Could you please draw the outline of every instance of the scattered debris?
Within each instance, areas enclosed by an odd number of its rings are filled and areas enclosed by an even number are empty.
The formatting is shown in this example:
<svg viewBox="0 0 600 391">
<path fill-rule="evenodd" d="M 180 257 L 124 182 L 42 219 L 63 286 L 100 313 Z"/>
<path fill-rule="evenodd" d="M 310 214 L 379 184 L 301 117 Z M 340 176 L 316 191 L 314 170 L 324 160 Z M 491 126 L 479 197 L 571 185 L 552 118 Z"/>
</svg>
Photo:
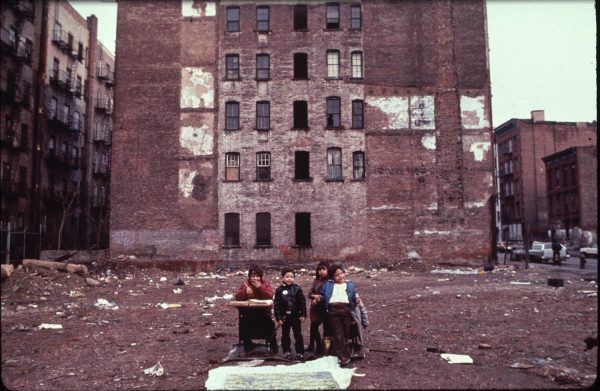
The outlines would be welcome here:
<svg viewBox="0 0 600 391">
<path fill-rule="evenodd" d="M 152 367 L 144 369 L 143 372 L 148 375 L 160 377 L 164 374 L 164 369 L 160 363 L 159 361 L 157 364 Z"/>
<path fill-rule="evenodd" d="M 14 331 L 29 331 L 32 329 L 21 324 L 19 324 L 17 325 L 12 327 L 11 330 Z"/>
<path fill-rule="evenodd" d="M 265 362 L 265 360 L 259 359 L 252 359 L 254 360 L 243 362 L 241 362 L 236 366 L 241 367 L 254 367 L 260 365 Z"/>
<path fill-rule="evenodd" d="M 163 309 L 174 308 L 178 308 L 182 307 L 182 304 L 178 303 L 160 303 L 156 304 L 156 307 L 159 307 Z"/>
<path fill-rule="evenodd" d="M 83 292 L 79 291 L 72 290 L 69 292 L 69 296 L 72 297 L 85 297 L 85 294 Z"/>
<path fill-rule="evenodd" d="M 65 260 L 70 258 L 76 254 L 77 254 L 77 251 L 71 251 L 73 252 L 69 252 L 61 256 L 54 258 L 51 259 L 51 261 L 56 262 L 61 262 Z"/>
<path fill-rule="evenodd" d="M 167 278 L 163 276 L 164 277 L 160 277 L 160 282 L 164 282 L 167 281 Z"/>
<path fill-rule="evenodd" d="M 584 339 L 584 341 L 586 345 L 586 350 L 590 350 L 598 346 L 598 342 L 597 337 L 595 337 L 589 336 Z"/>
<path fill-rule="evenodd" d="M 91 286 L 99 286 L 100 284 L 101 283 L 97 280 L 92 278 L 86 278 L 85 280 L 88 285 Z"/>
<path fill-rule="evenodd" d="M 69 273 L 77 273 L 88 274 L 88 270 L 85 265 L 64 263 L 60 262 L 47 261 L 31 259 L 23 259 L 23 267 L 29 266 L 40 267 L 47 269 L 54 270 L 65 271 Z"/>
<path fill-rule="evenodd" d="M 491 349 L 491 345 L 484 343 L 479 343 L 478 348 L 481 349 Z"/>
<path fill-rule="evenodd" d="M 204 299 L 208 302 L 213 302 L 220 299 L 226 300 L 230 300 L 233 299 L 234 296 L 231 294 L 227 293 L 222 296 L 217 296 L 207 297 Z"/>
<path fill-rule="evenodd" d="M 534 367 L 534 365 L 521 363 L 512 363 L 514 364 L 510 365 L 510 368 L 523 369 L 529 369 Z"/>
<path fill-rule="evenodd" d="M 55 324 L 43 323 L 38 326 L 38 329 L 61 329 L 63 328 L 61 324 Z"/>
<path fill-rule="evenodd" d="M 547 281 L 548 286 L 559 287 L 563 287 L 564 285 L 564 279 L 558 278 L 548 278 L 548 283 Z"/>
<path fill-rule="evenodd" d="M 180 286 L 186 285 L 185 284 L 182 279 L 183 278 L 179 277 L 177 283 L 176 281 L 175 285 Z"/>
<path fill-rule="evenodd" d="M 109 302 L 108 300 L 102 298 L 98 298 L 95 304 L 94 305 L 99 308 L 106 309 L 112 309 L 116 310 L 120 308 L 113 302 Z"/>
<path fill-rule="evenodd" d="M 431 270 L 431 273 L 452 274 L 459 275 L 466 275 L 479 274 L 479 270 L 470 268 L 468 269 L 437 269 Z"/>
<path fill-rule="evenodd" d="M 513 285 L 531 285 L 531 282 L 530 281 L 528 282 L 515 281 L 511 281 L 510 284 Z"/>
<path fill-rule="evenodd" d="M 177 289 L 173 289 L 173 293 L 176 294 L 180 294 L 182 293 L 182 289 L 180 288 L 175 288 Z"/>
<path fill-rule="evenodd" d="M 10 264 L 2 264 L 1 267 L 1 279 L 3 280 L 10 277 L 14 271 L 14 266 Z"/>
<path fill-rule="evenodd" d="M 442 349 L 433 347 L 428 347 L 427 346 L 426 351 L 436 353 L 446 353 L 446 351 Z"/>
<path fill-rule="evenodd" d="M 447 363 L 454 364 L 473 364 L 473 360 L 469 355 L 453 354 L 444 353 L 440 355 L 442 359 L 443 359 L 449 362 Z"/>
</svg>

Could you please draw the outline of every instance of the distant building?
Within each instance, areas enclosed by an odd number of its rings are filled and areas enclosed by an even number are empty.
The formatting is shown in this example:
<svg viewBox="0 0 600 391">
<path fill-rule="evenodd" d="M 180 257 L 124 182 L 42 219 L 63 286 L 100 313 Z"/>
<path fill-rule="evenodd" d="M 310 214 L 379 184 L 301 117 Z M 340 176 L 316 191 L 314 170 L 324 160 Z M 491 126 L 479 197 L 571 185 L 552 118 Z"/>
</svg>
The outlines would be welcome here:
<svg viewBox="0 0 600 391">
<path fill-rule="evenodd" d="M 511 119 L 494 129 L 494 141 L 498 155 L 496 171 L 499 187 L 497 191 L 500 200 L 501 240 L 522 240 L 525 229 L 529 230 L 530 238 L 546 238 L 551 225 L 548 209 L 546 169 L 542 158 L 574 146 L 595 146 L 597 142 L 597 123 L 545 121 L 543 110 L 532 111 L 531 119 Z"/>
<path fill-rule="evenodd" d="M 11 230 L 41 231 L 43 249 L 67 248 L 78 249 L 107 246 L 108 184 L 110 149 L 110 133 L 112 129 L 112 94 L 114 58 L 97 40 L 97 18 L 93 15 L 85 21 L 66 0 L 43 1 L 2 1 L 2 48 L 3 52 L 2 79 L 2 223 L 11 223 Z"/>
<path fill-rule="evenodd" d="M 388 261 L 408 260 L 439 261 L 451 259 L 482 260 L 491 254 L 490 198 L 493 192 L 488 56 L 485 1 L 260 1 L 172 1 L 159 3 L 121 0 L 118 9 L 115 127 L 112 159 L 110 241 L 112 254 L 129 254 L 160 260 L 205 260 L 229 262 L 312 261 L 318 259 Z"/>
<path fill-rule="evenodd" d="M 597 187 L 597 146 L 589 146 L 587 147 L 575 147 L 569 148 L 543 158 L 545 165 L 548 208 L 548 219 L 551 226 L 557 230 L 564 230 L 566 238 L 570 238 L 570 231 L 577 226 L 584 232 L 590 232 L 587 236 L 593 237 L 597 235 L 598 192 Z"/>
</svg>

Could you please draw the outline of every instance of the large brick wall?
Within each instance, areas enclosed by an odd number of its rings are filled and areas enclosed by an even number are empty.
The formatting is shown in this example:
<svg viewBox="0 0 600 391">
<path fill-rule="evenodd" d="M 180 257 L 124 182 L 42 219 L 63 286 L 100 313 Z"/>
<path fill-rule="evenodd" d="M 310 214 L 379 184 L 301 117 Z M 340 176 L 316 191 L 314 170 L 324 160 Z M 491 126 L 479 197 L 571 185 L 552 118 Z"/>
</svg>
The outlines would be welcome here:
<svg viewBox="0 0 600 391">
<path fill-rule="evenodd" d="M 227 262 L 327 259 L 404 260 L 480 259 L 488 256 L 490 248 L 490 217 L 487 202 L 492 192 L 489 81 L 486 57 L 485 7 L 483 2 L 362 1 L 363 31 L 349 30 L 350 2 L 340 2 L 340 31 L 325 31 L 325 2 L 308 2 L 308 31 L 292 31 L 293 3 L 270 2 L 270 33 L 255 33 L 255 4 L 241 1 L 213 2 L 152 2 L 120 1 L 118 18 L 116 114 L 112 182 L 111 249 L 118 253 L 136 253 L 155 258 L 192 259 L 217 258 Z M 312 248 L 295 248 L 294 213 L 311 212 Z M 271 212 L 272 248 L 255 248 L 255 213 Z M 240 248 L 224 248 L 224 214 L 240 213 Z M 328 147 L 341 147 L 343 182 L 326 181 Z M 310 151 L 310 182 L 294 182 L 294 151 Z M 326 97 L 340 96 L 342 130 L 326 129 Z M 225 154 L 229 152 L 241 153 L 241 182 L 225 182 Z M 255 154 L 260 151 L 271 152 L 271 182 L 256 182 Z M 308 101 L 309 131 L 293 130 L 293 100 Z M 254 130 L 256 101 L 270 100 L 270 131 Z M 340 80 L 326 80 L 325 58 L 327 49 L 340 50 Z M 224 130 L 226 101 L 240 101 L 240 130 Z M 292 80 L 294 52 L 308 53 L 308 80 Z M 351 129 L 351 100 L 365 100 L 365 129 Z M 255 81 L 255 54 L 270 54 L 270 81 Z M 364 52 L 364 80 L 350 80 L 350 53 L 355 50 Z M 227 33 L 225 27 L 225 7 L 239 5 L 241 33 Z M 225 55 L 239 54 L 241 81 L 225 81 Z M 352 179 L 352 152 L 366 152 L 366 181 Z"/>
</svg>

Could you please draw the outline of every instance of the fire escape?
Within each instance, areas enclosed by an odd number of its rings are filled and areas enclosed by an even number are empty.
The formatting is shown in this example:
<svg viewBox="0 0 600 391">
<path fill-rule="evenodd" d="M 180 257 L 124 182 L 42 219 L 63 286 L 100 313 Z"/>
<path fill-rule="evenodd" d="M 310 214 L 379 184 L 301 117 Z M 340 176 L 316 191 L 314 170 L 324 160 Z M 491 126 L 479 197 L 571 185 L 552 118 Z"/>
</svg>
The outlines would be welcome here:
<svg viewBox="0 0 600 391">
<path fill-rule="evenodd" d="M 6 116 L 2 119 L 0 140 L 3 151 L 9 159 L 3 163 L 1 185 L 2 194 L 6 201 L 13 205 L 16 211 L 18 198 L 26 195 L 26 174 L 20 169 L 21 153 L 27 151 L 28 137 L 28 127 L 21 127 L 21 111 L 30 107 L 31 83 L 23 79 L 23 70 L 26 65 L 31 66 L 33 46 L 32 41 L 23 37 L 23 29 L 26 21 L 34 22 L 34 3 L 29 1 L 7 1 L 6 6 L 10 8 L 14 16 L 13 24 L 9 26 L 2 26 L 0 37 L 2 54 L 4 58 L 1 84 L 1 94 L 2 104 L 6 109 Z M 17 183 L 17 174 L 19 174 L 19 180 Z"/>
</svg>

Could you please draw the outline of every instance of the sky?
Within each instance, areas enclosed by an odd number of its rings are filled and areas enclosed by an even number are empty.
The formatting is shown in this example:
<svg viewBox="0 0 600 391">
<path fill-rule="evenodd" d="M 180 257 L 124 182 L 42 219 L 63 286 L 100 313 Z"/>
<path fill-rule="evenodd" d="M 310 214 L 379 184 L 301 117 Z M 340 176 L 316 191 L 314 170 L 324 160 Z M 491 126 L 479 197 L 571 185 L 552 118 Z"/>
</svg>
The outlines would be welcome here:
<svg viewBox="0 0 600 391">
<path fill-rule="evenodd" d="M 595 121 L 597 116 L 596 55 L 596 20 L 593 0 L 487 0 L 487 15 L 490 73 L 492 92 L 492 123 L 494 128 L 512 118 L 529 118 L 531 110 L 545 110 L 545 119 L 551 121 Z M 98 38 L 111 52 L 115 53 L 117 4 L 110 0 L 70 0 L 71 4 L 84 18 L 94 13 L 98 18 Z"/>
</svg>

